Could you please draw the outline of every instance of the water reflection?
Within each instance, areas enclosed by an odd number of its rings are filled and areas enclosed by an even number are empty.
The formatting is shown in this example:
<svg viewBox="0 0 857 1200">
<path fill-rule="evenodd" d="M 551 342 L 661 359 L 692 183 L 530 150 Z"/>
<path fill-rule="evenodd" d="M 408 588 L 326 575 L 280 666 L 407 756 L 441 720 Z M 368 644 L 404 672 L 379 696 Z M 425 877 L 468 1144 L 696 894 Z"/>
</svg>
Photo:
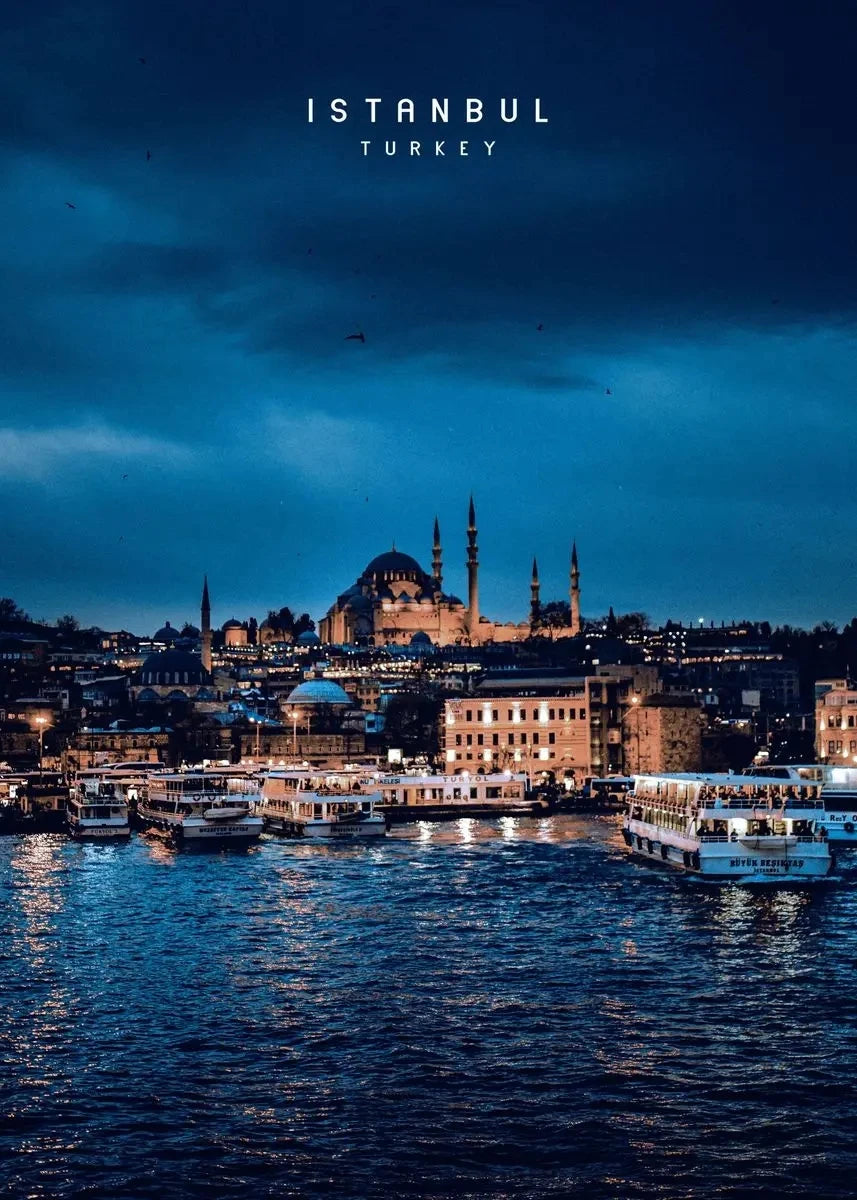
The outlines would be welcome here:
<svg viewBox="0 0 857 1200">
<path fill-rule="evenodd" d="M 133 1200 L 225 1195 L 337 1195 L 377 1200 L 397 1195 L 495 1195 L 514 1200 L 746 1194 L 750 1183 L 785 1200 L 817 1194 L 839 1200 L 853 1194 L 850 1080 L 857 1076 L 857 1020 L 851 1003 L 857 892 L 841 886 L 826 893 L 691 888 L 673 874 L 643 870 L 613 852 L 613 820 L 559 816 L 407 826 L 375 846 L 326 847 L 266 838 L 254 856 L 182 856 L 139 838 L 113 854 L 46 840 L 0 841 L 0 1044 L 0 1154 L 15 1183 L 10 1194 L 121 1196 Z"/>
</svg>

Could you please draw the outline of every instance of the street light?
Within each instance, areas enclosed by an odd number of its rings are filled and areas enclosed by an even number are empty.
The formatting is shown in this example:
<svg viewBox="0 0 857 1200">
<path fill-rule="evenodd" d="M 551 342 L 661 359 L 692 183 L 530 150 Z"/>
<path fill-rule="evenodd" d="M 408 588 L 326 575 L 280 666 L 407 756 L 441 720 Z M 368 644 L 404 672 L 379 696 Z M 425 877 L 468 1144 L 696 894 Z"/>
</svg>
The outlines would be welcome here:
<svg viewBox="0 0 857 1200">
<path fill-rule="evenodd" d="M 48 723 L 47 718 L 43 717 L 36 717 L 35 721 L 39 728 L 39 773 L 42 774 L 43 764 L 43 736 L 45 728 L 52 728 L 53 726 Z"/>
<path fill-rule="evenodd" d="M 636 773 L 640 774 L 640 720 L 638 716 L 635 719 L 636 743 Z M 640 699 L 639 695 L 632 695 L 632 705 L 639 705 Z"/>
<path fill-rule="evenodd" d="M 297 756 L 297 725 L 300 714 L 300 710 L 296 707 L 292 707 L 289 715 L 291 716 L 293 727 L 293 736 L 292 745 L 293 755 L 296 760 Z"/>
</svg>

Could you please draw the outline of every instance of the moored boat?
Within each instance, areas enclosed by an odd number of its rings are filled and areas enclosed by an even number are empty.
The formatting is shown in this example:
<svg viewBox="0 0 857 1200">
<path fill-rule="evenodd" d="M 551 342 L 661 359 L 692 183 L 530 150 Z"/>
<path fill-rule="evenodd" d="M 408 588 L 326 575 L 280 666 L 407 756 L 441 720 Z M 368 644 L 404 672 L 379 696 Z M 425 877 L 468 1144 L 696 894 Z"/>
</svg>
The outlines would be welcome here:
<svg viewBox="0 0 857 1200">
<path fill-rule="evenodd" d="M 829 874 L 833 862 L 825 825 L 821 786 L 817 781 L 793 780 L 786 781 L 730 774 L 637 775 L 621 830 L 630 853 L 707 879 L 745 883 L 805 882 L 822 879 Z"/>
<path fill-rule="evenodd" d="M 391 821 L 426 820 L 466 817 L 525 816 L 542 815 L 550 811 L 550 802 L 529 790 L 529 780 L 527 774 L 508 771 L 484 774 L 465 772 L 455 775 L 417 774 L 402 774 L 383 776 L 379 782 L 384 812 Z"/>
<path fill-rule="evenodd" d="M 384 836 L 386 832 L 386 819 L 374 809 L 381 797 L 373 777 L 352 772 L 321 772 L 296 768 L 292 769 L 276 769 L 268 772 L 263 783 L 261 800 L 257 808 L 267 830 L 292 836 L 330 840 Z"/>
<path fill-rule="evenodd" d="M 125 786 L 127 781 L 113 772 L 107 773 L 97 769 L 87 769 L 78 774 L 71 786 L 66 807 L 66 819 L 68 832 L 74 838 L 80 840 L 106 840 L 127 838 L 130 834 L 129 809 Z"/>
<path fill-rule="evenodd" d="M 823 764 L 780 764 L 749 767 L 746 773 L 755 777 L 819 782 L 822 786 L 821 797 L 823 802 L 824 812 L 821 822 L 827 831 L 830 841 L 838 845 L 857 845 L 857 768 Z"/>
<path fill-rule="evenodd" d="M 242 787 L 232 778 L 227 775 L 188 771 L 184 772 L 149 775 L 145 792 L 138 801 L 137 815 L 142 828 L 166 835 L 177 844 L 196 847 L 213 846 L 245 845 L 257 841 L 263 830 L 262 818 L 253 811 L 253 803 L 258 793 L 249 781 Z"/>
</svg>

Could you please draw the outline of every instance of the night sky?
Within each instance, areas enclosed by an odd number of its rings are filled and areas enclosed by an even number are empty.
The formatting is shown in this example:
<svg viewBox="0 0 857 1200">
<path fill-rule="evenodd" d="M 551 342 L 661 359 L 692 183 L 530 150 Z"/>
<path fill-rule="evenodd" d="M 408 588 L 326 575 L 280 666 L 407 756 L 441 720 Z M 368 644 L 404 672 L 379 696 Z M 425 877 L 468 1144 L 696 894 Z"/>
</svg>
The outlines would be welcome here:
<svg viewBox="0 0 857 1200">
<path fill-rule="evenodd" d="M 857 19 L 847 4 L 652 3 L 354 3 L 51 1 L 4 10 L 2 93 L 2 409 L 0 413 L 0 589 L 38 618 L 73 612 L 84 622 L 143 631 L 197 617 L 202 572 L 209 572 L 215 623 L 289 604 L 318 618 L 372 557 L 395 543 L 429 567 L 433 516 L 441 518 L 446 589 L 465 595 L 465 525 L 470 490 L 479 514 L 482 612 L 495 620 L 527 617 L 532 554 L 540 561 L 543 600 L 566 596 L 570 539 L 579 544 L 584 615 L 641 608 L 657 619 L 759 618 L 803 624 L 855 615 L 855 219 L 857 199 L 853 85 Z M 469 158 L 404 157 L 408 140 L 473 144 Z M 455 115 L 444 128 L 426 120 L 430 97 L 449 97 Z M 321 110 L 335 96 L 349 99 L 350 120 L 333 125 Z M 482 97 L 489 113 L 480 125 L 463 122 L 465 97 Z M 414 126 L 391 119 L 397 97 L 415 99 Z M 519 123 L 499 124 L 501 96 L 520 98 Z M 364 96 L 385 99 L 375 127 L 365 117 Z M 497 139 L 491 160 L 478 152 L 482 138 Z M 316 123 L 306 124 L 306 97 L 316 97 Z M 550 123 L 531 122 L 535 95 Z M 398 139 L 397 157 L 383 156 L 383 139 Z"/>
</svg>

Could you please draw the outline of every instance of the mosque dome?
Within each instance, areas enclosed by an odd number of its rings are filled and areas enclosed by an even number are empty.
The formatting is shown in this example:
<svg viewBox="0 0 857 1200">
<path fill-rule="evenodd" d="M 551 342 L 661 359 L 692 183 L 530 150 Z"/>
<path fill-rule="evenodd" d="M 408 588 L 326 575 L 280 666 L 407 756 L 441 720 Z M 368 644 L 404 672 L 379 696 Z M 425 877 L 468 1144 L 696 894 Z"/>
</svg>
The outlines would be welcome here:
<svg viewBox="0 0 857 1200">
<path fill-rule="evenodd" d="M 225 632 L 229 629 L 236 628 L 242 628 L 242 623 L 236 619 L 232 618 L 224 623 L 222 627 L 222 631 Z"/>
<path fill-rule="evenodd" d="M 353 703 L 343 688 L 331 680 L 323 679 L 317 679 L 304 682 L 295 687 L 289 694 L 287 698 L 287 704 L 319 705 L 332 705 L 349 706 Z"/>
<path fill-rule="evenodd" d="M 179 630 L 172 626 L 167 619 L 164 626 L 155 632 L 152 636 L 152 641 L 156 642 L 169 643 L 174 641 L 181 636 Z"/>
<path fill-rule="evenodd" d="M 410 642 L 411 646 L 418 646 L 420 645 L 430 647 L 432 646 L 432 641 L 428 634 L 423 631 L 417 631 L 412 635 Z"/>
<path fill-rule="evenodd" d="M 389 575 L 404 579 L 409 575 L 424 575 L 425 573 L 418 562 L 408 554 L 404 554 L 399 550 L 389 550 L 384 554 L 378 554 L 361 574 L 368 575 Z"/>
<path fill-rule="evenodd" d="M 320 645 L 321 641 L 318 635 L 313 631 L 308 630 L 301 633 L 296 639 L 296 644 L 303 646 L 311 646 Z"/>
<path fill-rule="evenodd" d="M 139 673 L 139 682 L 146 687 L 163 687 L 179 685 L 198 686 L 204 682 L 205 673 L 200 657 L 196 655 L 182 650 L 171 649 L 149 655 L 144 661 Z"/>
</svg>

